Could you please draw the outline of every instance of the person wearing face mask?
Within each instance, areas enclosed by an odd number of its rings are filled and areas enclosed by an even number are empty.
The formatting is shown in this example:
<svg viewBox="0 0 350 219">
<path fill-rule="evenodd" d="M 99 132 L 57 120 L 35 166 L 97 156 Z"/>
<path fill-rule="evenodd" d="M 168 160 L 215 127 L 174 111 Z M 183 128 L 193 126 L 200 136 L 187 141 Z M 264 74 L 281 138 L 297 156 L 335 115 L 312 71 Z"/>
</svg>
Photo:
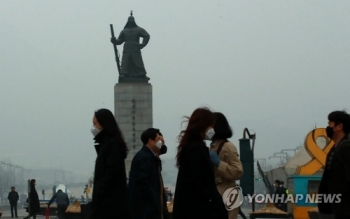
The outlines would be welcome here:
<svg viewBox="0 0 350 219">
<path fill-rule="evenodd" d="M 224 219 L 228 218 L 228 214 L 223 202 L 222 198 L 216 187 L 214 171 L 214 168 L 209 155 L 209 149 L 203 140 L 211 140 L 215 133 L 213 127 L 215 124 L 215 115 L 207 108 L 197 108 L 188 119 L 188 124 L 185 130 L 181 131 L 179 138 L 180 143 L 177 149 L 176 164 L 178 168 L 178 173 L 174 197 L 173 212 L 173 219 L 191 219 L 195 218 L 218 219 Z"/>
<path fill-rule="evenodd" d="M 236 180 L 238 180 L 242 177 L 243 173 L 243 168 L 236 148 L 234 144 L 227 140 L 227 139 L 232 137 L 232 131 L 226 118 L 221 112 L 217 112 L 213 114 L 215 114 L 216 118 L 216 122 L 214 128 L 215 134 L 213 137 L 212 142 L 210 148 L 210 157 L 212 162 L 215 166 L 215 179 L 218 191 L 222 196 L 227 189 L 236 187 Z M 228 211 L 229 219 L 236 219 L 238 216 L 239 208 L 235 208 L 235 209 Z"/>
<path fill-rule="evenodd" d="M 161 148 L 162 148 L 164 140 L 160 133 L 159 129 L 150 128 L 142 132 L 141 139 L 143 146 L 135 155 L 132 161 L 131 165 L 128 188 L 128 202 L 132 210 L 132 219 L 166 219 L 169 217 L 165 197 L 165 192 L 161 173 L 162 169 L 161 161 L 159 157 Z"/>
<path fill-rule="evenodd" d="M 129 209 L 126 201 L 127 197 L 127 189 L 125 163 L 125 159 L 127 156 L 128 149 L 114 116 L 108 109 L 101 109 L 96 111 L 93 118 L 93 126 L 91 130 L 94 137 L 97 156 L 95 163 L 94 176 L 91 207 L 89 217 L 91 219 L 120 218 L 125 219 L 129 219 Z"/>
<path fill-rule="evenodd" d="M 350 128 L 350 116 L 344 111 L 333 111 L 328 116 L 328 126 L 326 129 L 327 137 L 334 142 L 334 145 L 327 155 L 324 170 L 320 184 L 318 193 L 326 195 L 341 194 L 341 202 L 328 202 L 321 200 L 318 204 L 318 208 L 322 218 L 333 218 L 337 219 L 350 218 L 350 213 L 349 209 L 350 203 L 350 142 L 349 138 Z"/>
<path fill-rule="evenodd" d="M 159 155 L 162 155 L 167 153 L 167 145 L 166 147 L 165 143 L 162 133 L 159 132 L 160 137 L 161 136 L 160 140 L 162 141 L 162 145 L 160 149 Z"/>
</svg>

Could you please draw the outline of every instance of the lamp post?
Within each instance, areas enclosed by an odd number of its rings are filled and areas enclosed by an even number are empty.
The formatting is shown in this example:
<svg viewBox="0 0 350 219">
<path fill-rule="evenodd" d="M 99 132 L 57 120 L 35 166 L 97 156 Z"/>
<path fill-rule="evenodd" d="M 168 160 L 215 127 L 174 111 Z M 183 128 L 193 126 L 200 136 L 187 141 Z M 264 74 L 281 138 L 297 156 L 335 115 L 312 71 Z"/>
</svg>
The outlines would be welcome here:
<svg viewBox="0 0 350 219">
<path fill-rule="evenodd" d="M 255 194 L 254 187 L 255 181 L 254 170 L 254 151 L 256 136 L 256 134 L 250 134 L 249 130 L 246 127 L 243 131 L 243 138 L 239 140 L 241 162 L 242 162 L 243 168 L 246 168 L 240 180 L 240 183 L 242 187 L 242 188 L 244 192 L 244 187 L 246 188 L 245 195 L 251 194 L 251 195 Z M 255 209 L 255 205 L 254 200 L 253 198 L 252 206 L 252 210 L 254 213 Z M 252 146 L 250 142 L 250 141 L 252 140 Z"/>
</svg>

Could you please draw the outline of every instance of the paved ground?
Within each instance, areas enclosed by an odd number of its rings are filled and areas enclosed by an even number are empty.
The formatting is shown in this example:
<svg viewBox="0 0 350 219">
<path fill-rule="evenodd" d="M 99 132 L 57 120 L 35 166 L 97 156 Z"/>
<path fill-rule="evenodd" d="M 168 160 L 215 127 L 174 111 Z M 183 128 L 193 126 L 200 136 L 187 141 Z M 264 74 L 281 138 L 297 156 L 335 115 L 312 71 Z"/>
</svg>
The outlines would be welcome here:
<svg viewBox="0 0 350 219">
<path fill-rule="evenodd" d="M 28 215 L 28 213 L 24 210 L 26 209 L 20 209 L 19 207 L 18 212 L 18 218 L 22 219 Z M 11 211 L 9 210 L 4 210 L 1 219 L 10 219 L 11 217 Z M 248 219 L 249 219 L 249 213 L 251 212 L 251 208 L 242 208 L 242 210 Z M 45 219 L 45 216 L 37 216 L 37 219 Z M 238 218 L 241 218 L 239 215 Z M 52 219 L 55 217 L 51 217 Z"/>
<path fill-rule="evenodd" d="M 25 209 L 23 209 L 19 208 L 17 214 L 18 212 L 18 218 L 22 219 L 28 215 L 28 214 Z M 10 219 L 11 217 L 11 212 L 10 210 L 1 211 L 3 212 L 1 219 Z M 45 217 L 43 216 L 37 216 L 37 219 L 45 219 Z"/>
<path fill-rule="evenodd" d="M 244 213 L 247 219 L 249 219 L 250 214 L 252 211 L 252 210 L 251 206 L 243 206 L 245 207 L 241 207 L 242 212 Z M 255 211 L 256 211 L 262 208 L 263 207 L 265 206 L 261 205 L 258 205 L 255 207 Z M 238 219 L 241 219 L 242 218 L 239 214 L 238 217 Z M 268 219 L 275 219 L 273 218 L 265 218 Z"/>
</svg>

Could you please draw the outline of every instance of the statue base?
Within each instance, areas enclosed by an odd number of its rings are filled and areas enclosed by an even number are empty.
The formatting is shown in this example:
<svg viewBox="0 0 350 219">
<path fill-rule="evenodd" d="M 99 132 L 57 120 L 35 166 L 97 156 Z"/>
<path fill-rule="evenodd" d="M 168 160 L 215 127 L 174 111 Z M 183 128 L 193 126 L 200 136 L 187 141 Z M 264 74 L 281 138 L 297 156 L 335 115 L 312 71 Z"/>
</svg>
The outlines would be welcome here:
<svg viewBox="0 0 350 219">
<path fill-rule="evenodd" d="M 117 83 L 114 88 L 115 106 L 115 117 L 120 128 L 124 136 L 124 139 L 129 149 L 129 152 L 126 160 L 125 161 L 127 176 L 129 176 L 129 171 L 131 166 L 131 162 L 135 154 L 142 148 L 143 144 L 140 139 L 142 132 L 149 128 L 153 127 L 152 108 L 152 85 L 144 81 L 144 83 L 139 82 L 133 83 L 128 82 L 128 83 L 124 81 L 123 83 Z"/>
<path fill-rule="evenodd" d="M 119 76 L 118 84 L 119 83 L 149 83 L 147 82 L 151 79 L 147 77 L 121 77 Z"/>
</svg>

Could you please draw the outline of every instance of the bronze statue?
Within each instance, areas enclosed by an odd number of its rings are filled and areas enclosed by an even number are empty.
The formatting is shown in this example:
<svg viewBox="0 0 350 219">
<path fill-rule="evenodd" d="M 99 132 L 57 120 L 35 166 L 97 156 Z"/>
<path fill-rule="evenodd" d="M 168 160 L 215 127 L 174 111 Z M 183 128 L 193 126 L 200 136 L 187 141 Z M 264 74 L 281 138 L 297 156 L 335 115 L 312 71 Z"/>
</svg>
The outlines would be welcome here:
<svg viewBox="0 0 350 219">
<path fill-rule="evenodd" d="M 119 75 L 119 82 L 148 82 L 149 78 L 145 75 L 147 74 L 144 65 L 141 54 L 141 50 L 149 43 L 150 36 L 145 30 L 137 25 L 133 16 L 132 11 L 124 28 L 117 39 L 114 36 L 113 30 L 111 25 L 112 35 L 111 42 L 113 43 L 116 53 L 116 60 L 118 65 Z M 119 59 L 116 48 L 116 45 L 120 45 L 124 43 L 123 55 L 121 64 L 121 68 L 119 65 Z M 141 45 L 139 42 L 140 37 L 144 39 Z"/>
</svg>

